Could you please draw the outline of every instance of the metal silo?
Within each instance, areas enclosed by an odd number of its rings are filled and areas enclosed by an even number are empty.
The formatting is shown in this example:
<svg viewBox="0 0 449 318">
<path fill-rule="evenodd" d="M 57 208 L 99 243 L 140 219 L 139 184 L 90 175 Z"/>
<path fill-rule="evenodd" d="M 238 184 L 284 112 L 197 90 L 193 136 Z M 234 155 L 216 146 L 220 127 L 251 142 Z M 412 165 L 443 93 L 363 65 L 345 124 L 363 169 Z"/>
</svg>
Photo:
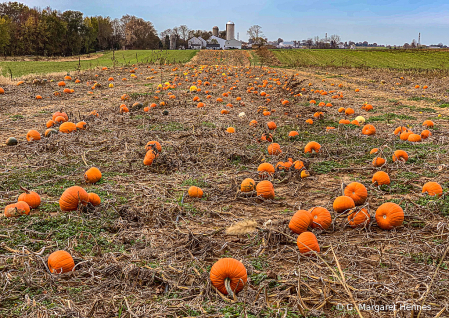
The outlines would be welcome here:
<svg viewBox="0 0 449 318">
<path fill-rule="evenodd" d="M 229 21 L 226 25 L 226 40 L 233 40 L 234 38 L 234 30 L 235 26 L 233 22 Z"/>
<path fill-rule="evenodd" d="M 213 29 L 212 33 L 214 34 L 212 35 L 218 37 L 219 30 L 218 26 L 214 26 Z"/>
</svg>

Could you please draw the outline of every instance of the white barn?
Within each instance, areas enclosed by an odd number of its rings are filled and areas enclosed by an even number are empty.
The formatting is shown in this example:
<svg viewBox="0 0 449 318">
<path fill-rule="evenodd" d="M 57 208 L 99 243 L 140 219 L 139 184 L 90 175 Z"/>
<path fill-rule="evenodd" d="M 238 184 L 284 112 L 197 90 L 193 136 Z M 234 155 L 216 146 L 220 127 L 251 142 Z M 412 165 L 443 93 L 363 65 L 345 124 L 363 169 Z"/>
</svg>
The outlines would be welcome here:
<svg viewBox="0 0 449 318">
<path fill-rule="evenodd" d="M 220 46 L 220 49 L 224 49 L 226 40 L 223 39 L 216 36 L 211 36 L 208 40 L 207 42 L 210 44 L 212 44 L 212 42 L 216 42 L 215 41 L 211 41 L 213 40 L 217 40 L 216 41 Z"/>
<path fill-rule="evenodd" d="M 227 49 L 232 49 L 230 48 L 237 49 L 241 49 L 242 47 L 242 42 L 234 39 L 230 39 L 232 40 L 226 40 L 225 43 L 224 48 Z"/>
<path fill-rule="evenodd" d="M 188 48 L 193 49 L 201 49 L 206 47 L 207 43 L 203 38 L 199 37 L 194 37 L 188 40 Z"/>
</svg>

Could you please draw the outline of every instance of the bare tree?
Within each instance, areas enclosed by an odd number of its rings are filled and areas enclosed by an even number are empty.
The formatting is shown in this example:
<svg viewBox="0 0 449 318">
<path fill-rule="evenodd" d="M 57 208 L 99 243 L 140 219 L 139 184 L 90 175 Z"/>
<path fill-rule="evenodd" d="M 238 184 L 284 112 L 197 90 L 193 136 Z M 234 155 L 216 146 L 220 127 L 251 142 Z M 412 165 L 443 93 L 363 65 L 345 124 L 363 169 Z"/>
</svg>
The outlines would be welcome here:
<svg viewBox="0 0 449 318">
<path fill-rule="evenodd" d="M 337 47 L 341 40 L 339 35 L 338 35 L 335 34 L 330 36 L 330 46 L 333 48 L 337 48 Z"/>
<path fill-rule="evenodd" d="M 253 43 L 259 44 L 263 44 L 264 41 L 262 29 L 259 25 L 253 25 L 248 29 L 247 33 L 249 37 L 249 39 L 253 39 Z"/>
<path fill-rule="evenodd" d="M 417 46 L 417 41 L 414 39 L 413 38 L 411 45 L 412 48 L 416 48 Z"/>
<path fill-rule="evenodd" d="M 172 32 L 172 30 L 171 29 L 167 29 L 165 30 L 160 33 L 160 37 L 161 39 L 165 39 L 166 35 L 170 36 Z"/>
<path fill-rule="evenodd" d="M 313 40 L 312 38 L 308 38 L 305 42 L 306 46 L 310 49 L 313 45 Z"/>
<path fill-rule="evenodd" d="M 180 38 L 184 41 L 187 41 L 188 39 L 190 29 L 185 25 L 182 25 L 178 27 L 179 33 Z"/>
</svg>

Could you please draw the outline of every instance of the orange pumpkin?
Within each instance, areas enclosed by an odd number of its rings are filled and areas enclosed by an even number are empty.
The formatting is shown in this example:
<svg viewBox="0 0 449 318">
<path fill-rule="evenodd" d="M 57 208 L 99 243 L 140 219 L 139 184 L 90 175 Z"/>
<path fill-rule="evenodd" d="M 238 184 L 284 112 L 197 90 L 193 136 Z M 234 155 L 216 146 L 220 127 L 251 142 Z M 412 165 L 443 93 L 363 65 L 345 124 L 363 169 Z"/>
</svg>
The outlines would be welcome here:
<svg viewBox="0 0 449 318">
<path fill-rule="evenodd" d="M 274 199 L 275 196 L 273 184 L 269 181 L 266 180 L 259 182 L 256 187 L 257 195 L 258 196 L 260 196 L 265 199 Z"/>
<path fill-rule="evenodd" d="M 25 191 L 25 193 L 23 193 L 18 197 L 18 201 L 22 201 L 27 203 L 30 207 L 31 208 L 36 208 L 40 205 L 41 201 L 39 194 L 33 191 L 30 191 L 24 188 L 21 189 Z"/>
<path fill-rule="evenodd" d="M 267 125 L 270 130 L 275 130 L 277 127 L 277 125 L 273 122 L 268 122 Z"/>
<path fill-rule="evenodd" d="M 404 220 L 404 213 L 402 208 L 397 204 L 390 202 L 388 202 L 381 205 L 376 211 L 375 217 L 377 223 L 379 227 L 385 230 L 390 230 L 401 225 Z"/>
<path fill-rule="evenodd" d="M 23 201 L 19 201 L 18 203 L 12 204 L 6 206 L 4 212 L 5 217 L 13 217 L 23 215 L 28 215 L 30 212 L 30 208 L 27 203 Z"/>
<path fill-rule="evenodd" d="M 311 224 L 312 222 L 312 216 L 308 211 L 304 210 L 298 210 L 293 216 L 289 223 L 289 226 L 290 230 L 297 234 L 300 234 L 306 231 Z"/>
<path fill-rule="evenodd" d="M 101 204 L 101 199 L 97 194 L 93 193 L 88 193 L 88 200 L 93 206 L 97 206 Z"/>
<path fill-rule="evenodd" d="M 362 134 L 367 135 L 374 135 L 376 133 L 376 129 L 373 125 L 369 124 L 365 125 L 362 129 Z"/>
<path fill-rule="evenodd" d="M 82 188 L 78 186 L 72 186 L 64 191 L 60 198 L 59 203 L 60 207 L 62 211 L 72 211 L 77 210 L 79 204 L 85 205 L 89 202 L 88 193 Z"/>
<path fill-rule="evenodd" d="M 377 158 L 374 158 L 372 163 L 374 167 L 380 167 L 384 165 L 386 161 L 384 161 L 386 160 L 380 157 L 375 157 Z"/>
<path fill-rule="evenodd" d="M 393 155 L 392 158 L 393 161 L 400 161 L 407 162 L 408 160 L 408 155 L 405 151 L 401 150 L 396 150 Z"/>
<path fill-rule="evenodd" d="M 26 136 L 27 141 L 30 142 L 34 140 L 40 140 L 41 138 L 41 136 L 39 132 L 35 130 L 29 130 Z"/>
<path fill-rule="evenodd" d="M 143 161 L 144 165 L 148 165 L 147 166 L 151 165 L 156 157 L 156 154 L 154 150 L 152 149 L 151 149 L 147 151 Z"/>
<path fill-rule="evenodd" d="M 297 245 L 299 250 L 301 254 L 308 254 L 308 253 L 312 254 L 312 250 L 318 253 L 320 252 L 320 248 L 316 237 L 312 232 L 303 232 L 298 236 L 297 241 Z"/>
<path fill-rule="evenodd" d="M 309 210 L 312 216 L 312 225 L 311 223 L 312 228 L 318 228 L 323 230 L 327 230 L 331 224 L 332 221 L 330 212 L 325 208 L 323 207 L 315 207 Z"/>
<path fill-rule="evenodd" d="M 345 187 L 344 191 L 344 195 L 349 197 L 353 199 L 355 205 L 362 205 L 366 200 L 368 195 L 366 187 L 362 184 L 357 182 L 352 182 Z"/>
<path fill-rule="evenodd" d="M 239 261 L 235 259 L 231 258 L 222 258 L 213 265 L 210 272 L 210 279 L 213 286 L 218 289 L 221 293 L 225 295 L 229 295 L 232 297 L 243 289 L 247 281 L 247 273 L 245 268 L 243 264 Z"/>
<path fill-rule="evenodd" d="M 75 124 L 71 122 L 65 122 L 59 127 L 59 131 L 65 133 L 70 133 L 76 131 L 76 124 Z"/>
<path fill-rule="evenodd" d="M 83 121 L 82 121 L 80 123 L 79 121 L 76 125 L 76 128 L 80 130 L 85 130 L 87 126 L 87 123 Z"/>
<path fill-rule="evenodd" d="M 267 150 L 269 155 L 276 155 L 276 156 L 281 154 L 282 152 L 282 151 L 279 144 L 277 143 L 273 143 L 269 145 Z"/>
<path fill-rule="evenodd" d="M 310 153 L 314 152 L 318 153 L 320 151 L 321 145 L 318 143 L 314 141 L 310 141 L 305 147 L 304 152 L 306 153 Z"/>
<path fill-rule="evenodd" d="M 341 213 L 346 211 L 355 207 L 355 204 L 352 198 L 348 196 L 340 196 L 336 198 L 333 203 L 333 208 L 337 213 Z"/>
<path fill-rule="evenodd" d="M 436 196 L 440 197 L 443 193 L 443 190 L 440 184 L 436 182 L 428 182 L 423 186 L 422 191 L 422 192 L 431 196 Z"/>
<path fill-rule="evenodd" d="M 68 252 L 61 250 L 52 253 L 49 257 L 47 263 L 48 263 L 48 267 L 51 273 L 58 274 L 69 272 L 73 270 L 75 266 L 74 261 L 72 257 Z"/>
<path fill-rule="evenodd" d="M 241 191 L 244 192 L 249 192 L 254 191 L 256 186 L 256 182 L 252 179 L 251 178 L 247 178 L 243 180 L 241 184 Z"/>
<path fill-rule="evenodd" d="M 259 176 L 262 178 L 266 178 L 267 176 L 271 176 L 274 174 L 275 170 L 274 166 L 272 164 L 268 163 L 261 163 L 258 168 Z"/>
<path fill-rule="evenodd" d="M 189 197 L 196 198 L 202 198 L 203 194 L 203 190 L 200 188 L 195 186 L 191 186 L 188 190 L 188 193 Z"/>
<path fill-rule="evenodd" d="M 374 174 L 372 179 L 372 183 L 379 186 L 383 185 L 387 185 L 390 184 L 390 179 L 389 175 L 385 172 L 381 171 L 379 171 Z"/>
<path fill-rule="evenodd" d="M 96 183 L 100 180 L 102 176 L 101 172 L 98 168 L 94 167 L 92 167 L 86 171 L 84 175 L 84 179 L 86 183 L 90 183 L 92 184 Z"/>
<path fill-rule="evenodd" d="M 349 215 L 348 216 L 348 221 L 349 225 L 353 228 L 360 227 L 364 227 L 368 224 L 370 220 L 370 216 L 368 212 L 365 208 L 362 209 L 358 211 L 355 211 Z"/>
</svg>

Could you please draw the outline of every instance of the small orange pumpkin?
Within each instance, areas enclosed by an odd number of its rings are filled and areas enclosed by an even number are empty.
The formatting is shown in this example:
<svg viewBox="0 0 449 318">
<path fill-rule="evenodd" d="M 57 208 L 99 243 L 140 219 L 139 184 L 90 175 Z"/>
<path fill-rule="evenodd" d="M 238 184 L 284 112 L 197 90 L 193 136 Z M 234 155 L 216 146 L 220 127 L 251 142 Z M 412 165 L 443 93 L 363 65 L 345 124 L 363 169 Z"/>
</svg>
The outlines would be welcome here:
<svg viewBox="0 0 449 318">
<path fill-rule="evenodd" d="M 408 155 L 405 151 L 401 150 L 396 150 L 393 155 L 392 158 L 393 161 L 400 161 L 407 162 L 408 160 Z"/>
<path fill-rule="evenodd" d="M 102 175 L 101 171 L 97 168 L 96 167 L 92 167 L 86 171 L 84 175 L 84 179 L 86 183 L 90 183 L 92 184 L 96 183 L 101 179 Z"/>
<path fill-rule="evenodd" d="M 88 200 L 93 206 L 97 206 L 101 204 L 101 198 L 95 193 L 88 193 Z"/>
<path fill-rule="evenodd" d="M 333 203 L 333 208 L 337 213 L 341 213 L 346 211 L 355 207 L 355 204 L 352 198 L 348 196 L 340 196 L 336 198 Z"/>
<path fill-rule="evenodd" d="M 305 147 L 304 152 L 306 153 L 310 153 L 314 152 L 318 153 L 320 151 L 321 145 L 318 143 L 314 141 L 310 141 Z"/>
<path fill-rule="evenodd" d="M 274 155 L 276 156 L 281 154 L 282 152 L 282 151 L 279 144 L 277 143 L 273 143 L 269 145 L 267 150 L 269 155 Z"/>
<path fill-rule="evenodd" d="M 370 220 L 370 216 L 368 212 L 365 208 L 362 209 L 358 211 L 355 211 L 349 215 L 348 216 L 348 221 L 349 225 L 353 228 L 360 227 L 364 227 L 368 224 Z"/>
<path fill-rule="evenodd" d="M 250 192 L 254 190 L 255 190 L 256 184 L 256 183 L 253 179 L 249 178 L 247 178 L 243 180 L 241 184 L 241 191 L 244 192 Z"/>
<path fill-rule="evenodd" d="M 41 136 L 39 132 L 35 130 L 29 130 L 26 136 L 27 141 L 40 140 L 41 138 Z"/>
<path fill-rule="evenodd" d="M 59 127 L 59 131 L 65 133 L 70 133 L 76 131 L 76 124 L 75 124 L 71 122 L 65 122 Z"/>
<path fill-rule="evenodd" d="M 271 176 L 274 174 L 275 170 L 274 166 L 272 164 L 268 163 L 261 163 L 258 168 L 259 176 L 262 178 L 266 178 L 267 176 Z"/>
<path fill-rule="evenodd" d="M 41 199 L 38 193 L 26 189 L 21 187 L 22 190 L 26 192 L 24 193 L 23 193 L 18 197 L 18 201 L 22 201 L 27 203 L 30 207 L 31 208 L 36 208 L 40 205 L 41 201 Z"/>
<path fill-rule="evenodd" d="M 61 250 L 52 253 L 49 257 L 47 263 L 48 263 L 48 267 L 51 273 L 58 274 L 69 272 L 73 270 L 75 266 L 74 261 L 72 257 L 68 252 Z"/>
<path fill-rule="evenodd" d="M 200 188 L 195 186 L 191 186 L 188 190 L 188 193 L 189 197 L 196 198 L 202 198 L 203 194 L 203 190 Z"/>
<path fill-rule="evenodd" d="M 312 232 L 303 232 L 298 236 L 297 241 L 297 245 L 299 250 L 301 254 L 306 254 L 311 253 L 311 255 L 313 250 L 318 253 L 320 252 L 320 248 L 316 237 Z"/>
<path fill-rule="evenodd" d="M 30 208 L 27 203 L 23 201 L 19 201 L 18 203 L 12 204 L 6 206 L 4 212 L 5 217 L 13 217 L 23 215 L 28 215 L 30 212 Z"/>
</svg>

